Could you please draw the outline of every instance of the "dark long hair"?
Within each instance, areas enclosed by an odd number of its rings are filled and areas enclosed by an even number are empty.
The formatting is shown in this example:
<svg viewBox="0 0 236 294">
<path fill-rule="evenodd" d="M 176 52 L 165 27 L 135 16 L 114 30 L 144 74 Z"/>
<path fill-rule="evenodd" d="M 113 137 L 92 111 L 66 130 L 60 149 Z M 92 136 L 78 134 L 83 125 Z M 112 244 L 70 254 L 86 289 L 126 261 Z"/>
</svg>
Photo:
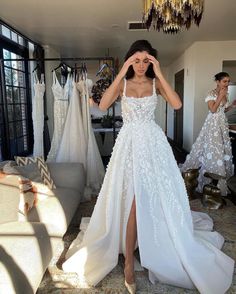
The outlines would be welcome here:
<svg viewBox="0 0 236 294">
<path fill-rule="evenodd" d="M 220 81 L 224 78 L 227 77 L 229 77 L 229 74 L 226 72 L 221 72 L 217 73 L 214 77 L 214 80 L 216 81 Z"/>
<path fill-rule="evenodd" d="M 157 51 L 151 45 L 147 40 L 137 40 L 132 44 L 125 57 L 125 61 L 131 56 L 137 52 L 140 52 L 145 51 L 156 58 L 157 58 Z M 150 64 L 145 74 L 148 77 L 153 79 L 154 77 L 155 79 L 155 74 L 153 70 L 153 66 L 154 65 Z M 134 75 L 134 71 L 132 66 L 130 66 L 126 74 L 126 79 L 129 79 L 133 77 Z"/>
</svg>

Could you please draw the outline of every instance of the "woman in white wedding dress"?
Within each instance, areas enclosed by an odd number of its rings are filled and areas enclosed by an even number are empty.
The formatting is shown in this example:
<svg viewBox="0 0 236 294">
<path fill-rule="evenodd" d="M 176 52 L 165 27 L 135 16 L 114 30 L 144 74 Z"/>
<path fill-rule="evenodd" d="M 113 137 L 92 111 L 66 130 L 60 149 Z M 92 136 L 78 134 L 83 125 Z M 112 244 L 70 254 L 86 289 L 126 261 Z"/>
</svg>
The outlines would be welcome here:
<svg viewBox="0 0 236 294">
<path fill-rule="evenodd" d="M 121 94 L 122 114 L 124 123 L 117 138 L 100 193 L 91 218 L 86 227 L 86 218 L 81 225 L 82 231 L 72 243 L 66 256 L 67 260 L 63 264 L 64 271 L 76 272 L 81 279 L 85 280 L 88 284 L 95 285 L 100 281 L 117 265 L 119 252 L 125 255 L 125 284 L 129 293 L 135 293 L 134 257 L 133 253 L 136 247 L 139 247 L 141 265 L 149 270 L 149 278 L 152 283 L 156 281 L 190 289 L 196 287 L 202 294 L 223 294 L 231 285 L 234 266 L 234 261 L 220 250 L 224 241 L 223 237 L 216 232 L 212 232 L 212 221 L 206 214 L 194 212 L 191 213 L 184 183 L 170 147 L 164 133 L 154 121 L 154 112 L 158 102 L 157 93 L 162 95 L 174 109 L 181 108 L 181 103 L 177 94 L 170 86 L 162 74 L 159 63 L 156 59 L 156 52 L 146 40 L 139 40 L 132 45 L 127 54 L 125 63 L 114 81 L 104 94 L 99 107 L 105 111 Z"/>
<path fill-rule="evenodd" d="M 208 104 L 209 112 L 201 130 L 195 142 L 192 147 L 190 154 L 186 158 L 186 160 L 180 168 L 183 172 L 189 169 L 198 168 L 200 167 L 198 181 L 198 186 L 197 188 L 198 192 L 202 192 L 204 185 L 212 181 L 204 176 L 205 172 L 212 172 L 225 178 L 219 180 L 218 186 L 221 190 L 221 194 L 226 197 L 227 193 L 227 185 L 226 180 L 233 175 L 233 169 L 231 145 L 227 120 L 224 112 L 233 106 L 229 106 L 228 97 L 228 86 L 231 80 L 227 72 L 220 72 L 215 75 L 216 89 L 209 92 L 205 100 Z"/>
</svg>

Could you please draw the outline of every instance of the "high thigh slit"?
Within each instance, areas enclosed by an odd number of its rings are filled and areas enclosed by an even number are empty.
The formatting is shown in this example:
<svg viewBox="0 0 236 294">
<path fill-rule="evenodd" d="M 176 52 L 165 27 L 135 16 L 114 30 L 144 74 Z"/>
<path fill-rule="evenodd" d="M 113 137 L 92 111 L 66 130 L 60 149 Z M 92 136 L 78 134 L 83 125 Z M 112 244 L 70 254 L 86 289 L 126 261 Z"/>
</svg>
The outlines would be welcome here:
<svg viewBox="0 0 236 294">
<path fill-rule="evenodd" d="M 137 232 L 140 260 L 141 265 L 149 270 L 149 278 L 152 283 L 158 281 L 180 287 L 187 288 L 196 288 L 203 294 L 223 294 L 231 285 L 234 266 L 234 261 L 220 250 L 224 242 L 224 238 L 216 232 L 212 232 L 213 222 L 207 214 L 190 211 L 189 203 L 184 183 L 170 146 L 164 133 L 155 122 L 154 112 L 158 101 L 155 89 L 155 81 L 153 81 L 153 95 L 141 98 L 125 97 L 126 82 L 125 80 L 124 93 L 121 102 L 123 119 L 124 123 L 118 135 L 105 176 L 91 219 L 83 220 L 81 228 L 85 235 L 80 234 L 73 242 L 67 253 L 63 269 L 68 272 L 75 272 L 89 284 L 95 285 L 100 281 L 117 265 L 119 253 L 125 253 L 125 240 L 127 223 L 134 195 L 135 195 Z"/>
<path fill-rule="evenodd" d="M 138 247 L 137 242 L 137 227 L 136 212 L 136 207 L 135 198 L 134 196 L 132 203 L 128 218 L 126 228 L 126 241 L 125 256 L 126 259 L 127 255 L 127 245 L 128 231 L 128 227 L 131 215 L 132 212 L 133 214 L 132 209 L 134 209 L 135 209 L 135 210 L 134 217 L 133 215 L 134 220 L 131 219 L 131 221 L 135 221 L 136 238 L 135 243 L 133 247 L 133 252 L 134 254 L 134 250 Z M 134 208 L 133 207 L 134 205 Z"/>
</svg>

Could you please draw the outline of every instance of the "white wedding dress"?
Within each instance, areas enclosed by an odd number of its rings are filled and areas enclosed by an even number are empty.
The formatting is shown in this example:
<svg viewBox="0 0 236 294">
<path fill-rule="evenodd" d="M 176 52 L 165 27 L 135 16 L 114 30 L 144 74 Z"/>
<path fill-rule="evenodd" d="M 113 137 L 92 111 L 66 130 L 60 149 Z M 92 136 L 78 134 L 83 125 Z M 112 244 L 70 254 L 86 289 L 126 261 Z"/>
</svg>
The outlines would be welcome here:
<svg viewBox="0 0 236 294">
<path fill-rule="evenodd" d="M 56 161 L 56 159 L 61 140 L 63 134 L 64 126 L 68 109 L 70 92 L 71 76 L 72 75 L 68 74 L 66 82 L 64 86 L 64 87 L 60 84 L 57 78 L 55 71 L 53 71 L 53 81 L 52 90 L 54 97 L 54 130 L 52 139 L 51 146 L 47 159 L 48 162 L 52 162 Z"/>
<path fill-rule="evenodd" d="M 158 125 L 154 122 L 154 112 L 158 101 L 153 82 L 153 95 L 140 98 L 126 97 L 126 80 L 121 104 L 124 123 L 117 138 L 100 193 L 91 218 L 86 228 L 86 220 L 82 222 L 82 228 L 85 232 L 74 240 L 66 255 L 67 259 L 63 265 L 63 270 L 69 272 L 76 272 L 81 279 L 92 285 L 96 285 L 100 281 L 117 265 L 119 252 L 125 254 L 125 242 L 127 221 L 134 196 L 136 203 L 136 208 L 138 243 L 141 265 L 149 270 L 149 278 L 151 282 L 157 281 L 185 288 L 197 288 L 201 294 L 222 294 L 230 287 L 234 268 L 234 261 L 220 250 L 224 241 L 223 237 L 216 232 L 212 232 L 212 221 L 206 214 L 194 212 L 191 213 L 184 183 L 172 152 L 165 135 Z"/>
<path fill-rule="evenodd" d="M 209 110 L 208 114 L 201 130 L 195 142 L 192 147 L 191 152 L 187 156 L 184 164 L 180 166 L 181 171 L 184 172 L 189 169 L 200 168 L 199 173 L 197 191 L 201 193 L 203 190 L 204 185 L 209 184 L 211 180 L 203 175 L 208 172 L 223 176 L 226 179 L 220 179 L 217 186 L 220 188 L 222 196 L 227 196 L 227 179 L 233 175 L 233 169 L 231 144 L 229 136 L 229 132 L 228 125 L 225 114 L 225 110 L 229 105 L 228 101 L 225 105 L 221 103 L 215 113 L 213 113 Z M 216 101 L 218 93 L 214 90 L 209 93 L 205 99 L 205 102 Z"/>
<path fill-rule="evenodd" d="M 41 80 L 39 80 L 36 72 L 34 72 L 34 95 L 32 101 L 32 116 L 33 124 L 34 140 L 33 155 L 36 156 L 44 156 L 43 134 L 44 128 L 44 99 L 45 88 L 44 77 L 43 73 L 41 76 Z"/>
<path fill-rule="evenodd" d="M 86 166 L 85 171 L 86 169 L 86 188 L 85 188 L 83 200 L 91 200 L 91 195 L 95 194 L 96 195 L 98 194 L 102 184 L 104 177 L 105 171 L 101 156 L 98 148 L 91 121 L 90 109 L 89 102 L 90 93 L 92 88 L 93 82 L 85 77 L 85 79 L 78 82 L 77 87 L 80 92 L 81 97 L 82 111 L 82 117 L 84 128 L 85 137 L 87 149 Z"/>
<path fill-rule="evenodd" d="M 73 81 L 72 86 L 72 92 L 68 109 L 62 136 L 56 158 L 56 162 L 78 162 L 82 163 L 85 170 L 86 168 L 87 146 L 85 138 L 82 117 L 81 102 L 75 81 Z"/>
</svg>

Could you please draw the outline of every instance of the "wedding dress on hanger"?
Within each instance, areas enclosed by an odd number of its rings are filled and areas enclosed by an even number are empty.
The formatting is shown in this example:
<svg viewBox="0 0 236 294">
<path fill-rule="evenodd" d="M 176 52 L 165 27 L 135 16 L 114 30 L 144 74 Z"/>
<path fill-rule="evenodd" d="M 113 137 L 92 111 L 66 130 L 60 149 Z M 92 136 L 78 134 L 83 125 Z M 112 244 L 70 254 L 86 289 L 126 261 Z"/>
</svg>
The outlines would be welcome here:
<svg viewBox="0 0 236 294">
<path fill-rule="evenodd" d="M 71 79 L 71 75 L 69 74 L 68 74 L 66 82 L 64 86 L 64 87 L 60 84 L 57 78 L 55 71 L 53 71 L 53 82 L 52 89 L 54 97 L 54 129 L 53 136 L 51 144 L 51 148 L 47 157 L 48 162 L 52 161 L 56 161 L 56 158 L 61 139 L 63 133 L 64 125 L 67 113 L 69 101 L 69 96 Z"/>
<path fill-rule="evenodd" d="M 86 170 L 86 186 L 84 194 L 84 199 L 90 200 L 92 194 L 97 195 L 101 187 L 104 177 L 105 172 L 104 167 L 98 147 L 92 126 L 91 119 L 89 102 L 90 92 L 92 88 L 92 80 L 85 78 L 79 81 L 78 86 L 81 95 L 82 107 L 82 114 L 84 126 L 85 136 L 87 144 Z"/>
<path fill-rule="evenodd" d="M 41 78 L 40 80 L 39 80 L 36 72 L 33 73 L 34 83 L 33 87 L 34 89 L 34 95 L 32 99 L 32 112 L 33 128 L 34 138 L 33 155 L 36 156 L 44 156 L 43 134 L 44 128 L 44 97 L 45 89 L 44 76 L 42 73 Z"/>
<path fill-rule="evenodd" d="M 72 83 L 72 92 L 68 109 L 65 123 L 63 133 L 58 151 L 56 158 L 56 162 L 81 162 L 86 170 L 87 145 L 85 138 L 83 123 L 82 117 L 81 100 L 76 86 L 76 82 L 74 80 Z"/>
<path fill-rule="evenodd" d="M 155 80 L 153 84 L 153 94 L 142 98 L 126 97 L 126 79 L 121 104 L 124 123 L 118 135 L 106 173 L 91 219 L 86 228 L 86 219 L 81 223 L 84 235 L 80 234 L 72 243 L 66 255 L 66 260 L 63 265 L 63 270 L 67 272 L 76 272 L 81 280 L 85 280 L 88 284 L 95 285 L 100 281 L 117 265 L 119 252 L 125 254 L 126 227 L 132 203 L 135 196 L 137 225 L 137 240 L 139 249 L 141 265 L 149 270 L 149 279 L 153 283 L 157 280 L 164 283 L 186 288 L 197 288 L 201 294 L 222 294 L 230 287 L 234 268 L 234 261 L 220 250 L 224 241 L 222 235 L 212 231 L 212 221 L 206 214 L 195 212 L 191 213 L 185 185 L 169 144 L 164 133 L 154 120 L 154 113 L 158 100 L 155 89 Z"/>
</svg>

